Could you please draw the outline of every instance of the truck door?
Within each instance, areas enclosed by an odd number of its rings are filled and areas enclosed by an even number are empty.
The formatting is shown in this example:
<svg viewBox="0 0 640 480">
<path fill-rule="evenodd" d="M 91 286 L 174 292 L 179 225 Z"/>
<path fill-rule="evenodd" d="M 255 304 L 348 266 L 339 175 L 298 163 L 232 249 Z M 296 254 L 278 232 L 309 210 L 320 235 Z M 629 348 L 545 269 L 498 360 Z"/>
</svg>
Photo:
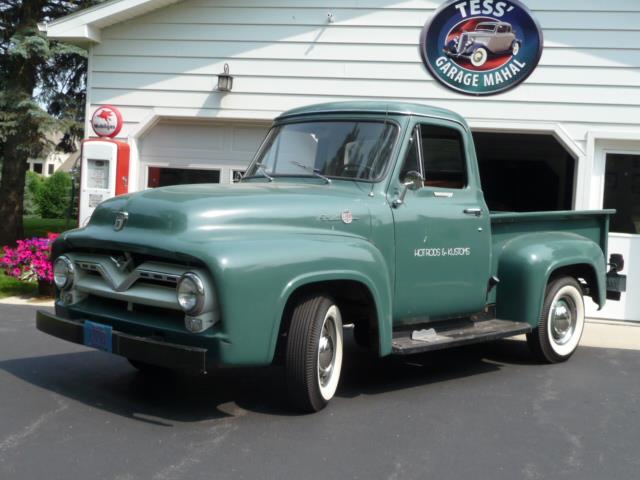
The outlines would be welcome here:
<svg viewBox="0 0 640 480">
<path fill-rule="evenodd" d="M 489 213 L 479 186 L 479 177 L 473 143 L 469 133 L 457 124 L 442 121 L 438 123 L 416 123 L 401 169 L 395 171 L 392 186 L 400 193 L 404 178 L 410 170 L 418 171 L 424 179 L 424 186 L 414 191 L 408 191 L 401 205 L 396 202 L 393 209 L 396 245 L 396 272 L 394 318 L 396 322 L 405 323 L 421 322 L 476 312 L 484 309 L 490 272 L 491 250 L 491 237 Z"/>
</svg>

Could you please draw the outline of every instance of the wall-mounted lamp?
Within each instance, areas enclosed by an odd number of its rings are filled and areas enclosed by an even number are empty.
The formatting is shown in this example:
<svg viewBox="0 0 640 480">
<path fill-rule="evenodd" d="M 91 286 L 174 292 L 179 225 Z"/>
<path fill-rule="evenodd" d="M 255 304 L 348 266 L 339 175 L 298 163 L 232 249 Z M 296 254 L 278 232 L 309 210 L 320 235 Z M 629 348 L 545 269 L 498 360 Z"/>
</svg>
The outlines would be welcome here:
<svg viewBox="0 0 640 480">
<path fill-rule="evenodd" d="M 224 72 L 218 75 L 218 91 L 228 92 L 232 90 L 233 86 L 233 77 L 229 73 L 229 65 L 225 62 L 224 68 Z"/>
</svg>

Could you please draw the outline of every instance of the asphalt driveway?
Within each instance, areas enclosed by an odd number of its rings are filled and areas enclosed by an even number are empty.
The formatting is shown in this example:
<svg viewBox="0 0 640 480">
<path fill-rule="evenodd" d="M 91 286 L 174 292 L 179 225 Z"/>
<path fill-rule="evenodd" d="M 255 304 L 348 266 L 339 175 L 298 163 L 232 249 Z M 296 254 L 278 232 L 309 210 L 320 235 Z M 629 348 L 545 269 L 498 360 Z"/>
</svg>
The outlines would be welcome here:
<svg viewBox="0 0 640 480">
<path fill-rule="evenodd" d="M 171 376 L 159 379 L 144 378 L 122 358 L 76 346 L 35 331 L 35 307 L 0 305 L 0 479 L 211 479 L 244 478 L 275 479 L 332 478 L 557 479 L 638 478 L 640 464 L 640 350 L 582 347 L 568 363 L 550 366 L 532 364 L 523 341 L 507 341 L 403 359 L 371 360 L 350 342 L 338 395 L 326 410 L 314 415 L 296 415 L 287 410 L 281 371 L 275 368 L 215 372 L 204 377 Z"/>
</svg>

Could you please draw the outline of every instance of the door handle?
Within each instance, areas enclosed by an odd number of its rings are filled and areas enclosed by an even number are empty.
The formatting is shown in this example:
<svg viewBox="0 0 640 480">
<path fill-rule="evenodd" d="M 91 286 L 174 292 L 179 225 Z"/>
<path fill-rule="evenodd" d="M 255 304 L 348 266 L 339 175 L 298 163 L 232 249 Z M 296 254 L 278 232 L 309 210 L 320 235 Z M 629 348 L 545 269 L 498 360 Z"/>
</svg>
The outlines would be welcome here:
<svg viewBox="0 0 640 480">
<path fill-rule="evenodd" d="M 480 208 L 468 208 L 463 210 L 463 212 L 468 215 L 473 215 L 477 217 L 481 216 L 482 214 L 482 209 Z"/>
<path fill-rule="evenodd" d="M 436 191 L 432 193 L 435 197 L 442 198 L 449 198 L 453 197 L 453 192 L 446 192 Z"/>
</svg>

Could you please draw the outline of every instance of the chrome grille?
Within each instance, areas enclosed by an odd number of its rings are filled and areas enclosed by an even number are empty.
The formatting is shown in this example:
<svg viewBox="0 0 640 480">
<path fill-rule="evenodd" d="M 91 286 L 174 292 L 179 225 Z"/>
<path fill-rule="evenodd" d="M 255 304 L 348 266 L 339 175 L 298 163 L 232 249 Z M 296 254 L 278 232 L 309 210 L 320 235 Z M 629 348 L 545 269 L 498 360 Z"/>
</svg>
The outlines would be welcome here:
<svg viewBox="0 0 640 480">
<path fill-rule="evenodd" d="M 106 255 L 78 253 L 64 253 L 76 267 L 76 277 L 73 289 L 81 295 L 90 295 L 115 300 L 125 301 L 133 305 L 137 304 L 176 310 L 180 310 L 176 294 L 176 287 L 179 280 L 184 273 L 193 272 L 203 276 L 207 276 L 206 272 L 199 268 L 156 261 L 146 261 L 135 267 L 131 261 L 125 261 Z"/>
</svg>

